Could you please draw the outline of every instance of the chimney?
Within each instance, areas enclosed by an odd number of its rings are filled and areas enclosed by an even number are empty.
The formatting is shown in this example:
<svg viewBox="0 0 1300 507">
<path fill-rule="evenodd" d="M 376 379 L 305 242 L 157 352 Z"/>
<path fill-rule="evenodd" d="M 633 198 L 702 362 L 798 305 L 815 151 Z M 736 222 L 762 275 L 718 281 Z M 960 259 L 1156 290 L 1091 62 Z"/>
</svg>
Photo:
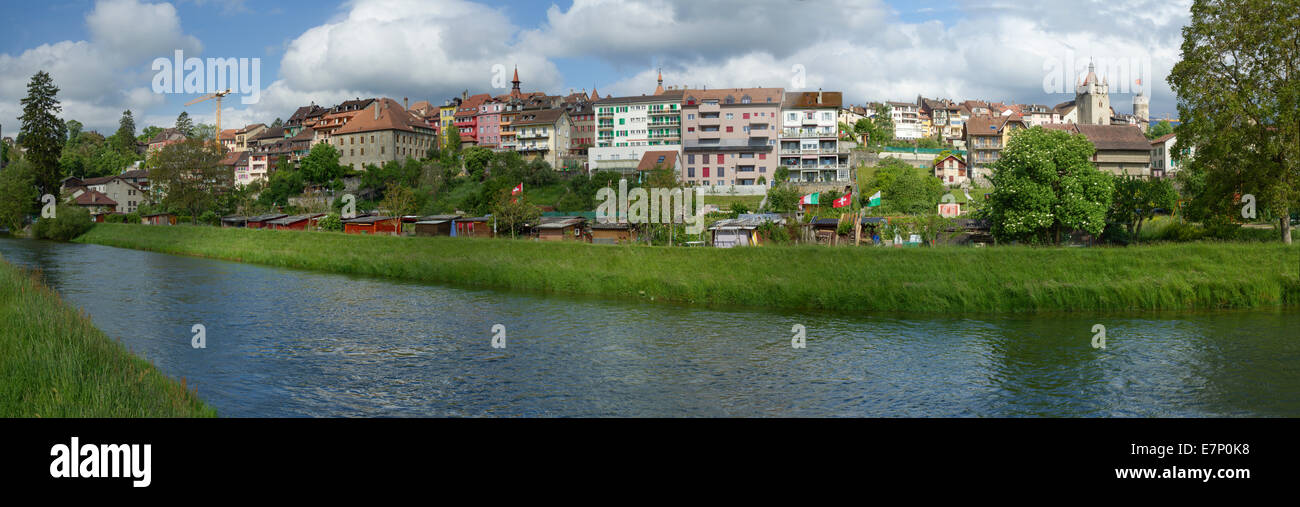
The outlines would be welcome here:
<svg viewBox="0 0 1300 507">
<path fill-rule="evenodd" d="M 406 97 L 404 97 L 403 102 L 403 106 L 405 110 L 409 110 L 409 99 Z"/>
<path fill-rule="evenodd" d="M 822 90 L 823 89 L 819 88 L 817 102 L 819 105 L 823 103 L 823 95 Z"/>
<path fill-rule="evenodd" d="M 380 107 L 381 109 L 383 103 L 380 101 L 375 104 L 374 109 L 374 120 L 379 120 L 380 114 Z"/>
</svg>

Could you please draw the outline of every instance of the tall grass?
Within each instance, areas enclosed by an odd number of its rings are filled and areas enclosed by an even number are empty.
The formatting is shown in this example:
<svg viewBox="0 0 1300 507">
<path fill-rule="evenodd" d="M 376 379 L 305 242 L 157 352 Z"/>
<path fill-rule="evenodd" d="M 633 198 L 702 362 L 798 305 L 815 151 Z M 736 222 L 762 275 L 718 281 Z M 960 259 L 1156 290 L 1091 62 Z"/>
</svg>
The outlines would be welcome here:
<svg viewBox="0 0 1300 507">
<path fill-rule="evenodd" d="M 37 279 L 40 274 L 25 272 L 0 260 L 0 417 L 215 417 L 215 410 L 205 404 L 181 382 L 176 382 L 163 375 L 148 362 L 132 355 L 119 343 L 106 336 Z"/>
<path fill-rule="evenodd" d="M 806 246 L 723 249 L 620 246 L 462 238 L 414 238 L 355 236 L 332 233 L 101 224 L 77 241 L 112 246 L 339 273 L 474 286 L 703 304 L 841 311 L 967 312 L 1105 311 L 1268 307 L 1300 304 L 1300 249 L 1279 244 L 1202 243 L 1114 248 L 1035 248 L 1029 247 L 901 249 Z"/>
</svg>

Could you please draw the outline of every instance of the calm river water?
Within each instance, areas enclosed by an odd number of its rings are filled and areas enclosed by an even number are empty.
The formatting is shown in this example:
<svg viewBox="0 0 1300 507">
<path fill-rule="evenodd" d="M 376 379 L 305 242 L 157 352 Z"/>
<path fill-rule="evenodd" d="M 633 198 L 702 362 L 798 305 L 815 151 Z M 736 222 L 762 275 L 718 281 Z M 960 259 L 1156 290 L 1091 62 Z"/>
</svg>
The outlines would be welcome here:
<svg viewBox="0 0 1300 507">
<path fill-rule="evenodd" d="M 733 310 L 464 289 L 282 269 L 97 246 L 0 238 L 0 254 L 9 262 L 42 269 L 47 282 L 91 317 L 98 327 L 173 377 L 182 377 L 226 417 L 475 416 L 873 416 L 896 417 L 1113 416 L 1300 416 L 1300 310 L 1099 315 L 840 315 L 747 309 Z M 195 323 L 205 325 L 207 349 L 191 348 Z M 806 327 L 807 347 L 791 348 L 792 326 Z M 491 348 L 494 324 L 505 325 L 506 349 Z M 1106 326 L 1106 350 L 1091 347 L 1095 324 Z"/>
</svg>

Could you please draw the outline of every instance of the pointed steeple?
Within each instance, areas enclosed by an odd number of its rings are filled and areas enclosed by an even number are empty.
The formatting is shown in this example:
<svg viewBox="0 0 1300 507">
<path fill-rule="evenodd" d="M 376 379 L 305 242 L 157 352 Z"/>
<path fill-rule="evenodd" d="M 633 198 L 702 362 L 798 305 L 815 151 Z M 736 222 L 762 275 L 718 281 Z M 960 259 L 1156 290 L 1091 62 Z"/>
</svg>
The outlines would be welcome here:
<svg viewBox="0 0 1300 507">
<path fill-rule="evenodd" d="M 598 100 L 601 98 L 600 97 L 596 88 L 594 84 L 593 87 L 591 95 L 591 99 L 593 102 Z"/>
<path fill-rule="evenodd" d="M 512 90 L 510 96 L 514 98 L 518 98 L 522 95 L 520 87 L 521 82 L 519 78 L 517 66 L 515 66 L 514 72 L 514 76 L 512 82 Z"/>
<path fill-rule="evenodd" d="M 661 95 L 665 92 L 663 84 L 662 70 L 660 66 L 658 73 L 658 85 L 653 95 Z"/>
</svg>

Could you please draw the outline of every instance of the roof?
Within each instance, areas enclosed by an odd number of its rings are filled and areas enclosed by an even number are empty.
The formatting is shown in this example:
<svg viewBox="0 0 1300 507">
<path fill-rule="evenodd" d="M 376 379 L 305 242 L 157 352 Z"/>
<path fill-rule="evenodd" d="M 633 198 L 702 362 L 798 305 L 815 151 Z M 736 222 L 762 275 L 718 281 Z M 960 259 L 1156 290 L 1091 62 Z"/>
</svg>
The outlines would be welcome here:
<svg viewBox="0 0 1300 507">
<path fill-rule="evenodd" d="M 291 142 L 296 141 L 311 141 L 314 137 L 314 129 L 310 127 L 306 127 L 299 133 L 295 136 L 290 139 Z"/>
<path fill-rule="evenodd" d="M 633 228 L 632 224 L 625 222 L 599 222 L 591 224 L 590 228 L 594 230 L 629 230 Z"/>
<path fill-rule="evenodd" d="M 582 225 L 587 219 L 580 217 L 541 217 L 539 223 L 533 228 L 540 229 L 562 229 Z"/>
<path fill-rule="evenodd" d="M 384 221 L 397 219 L 399 217 L 383 216 L 366 216 L 364 217 L 359 217 L 351 219 L 342 220 L 343 223 L 364 224 L 372 224 Z"/>
<path fill-rule="evenodd" d="M 769 220 L 758 218 L 746 217 L 748 218 L 726 219 L 720 220 L 711 225 L 707 230 L 740 229 L 755 229 Z"/>
<path fill-rule="evenodd" d="M 355 115 L 342 127 L 337 130 L 333 135 L 386 130 L 397 130 L 410 132 L 414 131 L 414 126 L 426 127 L 423 120 L 405 109 L 396 100 L 389 98 L 384 98 L 375 101 L 363 111 Z"/>
<path fill-rule="evenodd" d="M 221 161 L 221 165 L 229 165 L 238 166 L 247 164 L 250 154 L 248 151 L 232 151 L 225 156 Z"/>
<path fill-rule="evenodd" d="M 325 216 L 325 214 L 317 213 L 312 214 L 294 215 L 267 221 L 268 224 L 275 225 L 289 225 L 311 219 Z"/>
<path fill-rule="evenodd" d="M 648 102 L 680 102 L 684 96 L 684 90 L 671 90 L 657 95 L 649 95 L 618 97 L 610 97 L 602 98 L 594 102 L 596 106 Z"/>
<path fill-rule="evenodd" d="M 149 175 L 147 170 L 143 169 L 136 169 L 134 170 L 126 171 L 118 175 L 123 178 L 148 178 Z"/>
<path fill-rule="evenodd" d="M 839 108 L 842 104 L 842 91 L 826 92 L 789 92 L 785 94 L 785 98 L 782 107 L 785 108 Z"/>
<path fill-rule="evenodd" d="M 222 217 L 221 220 L 223 222 L 247 222 L 248 218 L 244 216 L 232 215 L 234 216 L 230 216 Z"/>
<path fill-rule="evenodd" d="M 149 144 L 161 143 L 171 141 L 180 141 L 185 139 L 185 137 L 180 131 L 175 128 L 165 128 L 149 141 Z"/>
<path fill-rule="evenodd" d="M 444 215 L 434 215 L 421 217 L 418 219 L 422 222 L 435 221 L 440 221 L 455 220 L 460 219 L 463 215 L 451 214 L 446 214 Z"/>
<path fill-rule="evenodd" d="M 244 134 L 256 129 L 261 128 L 266 128 L 266 125 L 259 123 L 255 123 L 257 124 L 252 124 L 245 127 L 236 131 L 237 134 Z"/>
<path fill-rule="evenodd" d="M 277 138 L 283 138 L 285 129 L 282 127 L 270 127 L 266 129 L 261 133 L 253 138 L 256 140 L 270 139 Z"/>
<path fill-rule="evenodd" d="M 526 110 L 521 112 L 518 118 L 513 121 L 512 125 L 548 125 L 555 124 L 567 111 L 560 109 L 543 109 L 539 110 Z"/>
<path fill-rule="evenodd" d="M 1154 145 L 1158 144 L 1162 144 L 1171 139 L 1176 137 L 1176 133 L 1171 133 L 1160 137 L 1151 141 L 1150 144 Z"/>
<path fill-rule="evenodd" d="M 1069 124 L 1049 124 L 1042 127 L 1051 130 L 1059 130 L 1074 134 L 1081 134 L 1094 144 L 1098 151 L 1150 151 L 1152 142 L 1148 140 L 1137 125 L 1091 125 Z"/>
<path fill-rule="evenodd" d="M 75 204 L 82 206 L 116 206 L 118 203 L 110 198 L 106 195 L 97 191 L 88 189 L 76 197 Z"/>
<path fill-rule="evenodd" d="M 640 171 L 650 171 L 659 166 L 666 168 L 671 168 L 676 167 L 678 151 L 646 151 L 635 170 Z"/>
<path fill-rule="evenodd" d="M 248 218 L 247 221 L 252 222 L 264 222 L 279 219 L 288 216 L 287 214 L 266 214 Z"/>
<path fill-rule="evenodd" d="M 228 139 L 232 140 L 235 138 L 237 131 L 236 129 L 226 129 L 219 134 L 218 138 L 223 140 Z"/>
<path fill-rule="evenodd" d="M 686 107 L 696 107 L 705 100 L 718 100 L 720 105 L 744 105 L 744 97 L 749 96 L 751 104 L 771 104 L 778 105 L 783 101 L 784 88 L 730 88 L 726 89 L 702 90 L 698 89 L 684 89 Z M 725 100 L 730 97 L 735 101 L 729 104 Z M 693 98 L 695 103 L 691 104 Z"/>
<path fill-rule="evenodd" d="M 971 117 L 966 123 L 965 126 L 967 133 L 971 135 L 983 135 L 987 136 L 996 135 L 1001 135 L 1007 123 L 1016 122 L 1024 123 L 1021 117 L 1015 115 L 1003 116 L 976 115 Z"/>
</svg>

